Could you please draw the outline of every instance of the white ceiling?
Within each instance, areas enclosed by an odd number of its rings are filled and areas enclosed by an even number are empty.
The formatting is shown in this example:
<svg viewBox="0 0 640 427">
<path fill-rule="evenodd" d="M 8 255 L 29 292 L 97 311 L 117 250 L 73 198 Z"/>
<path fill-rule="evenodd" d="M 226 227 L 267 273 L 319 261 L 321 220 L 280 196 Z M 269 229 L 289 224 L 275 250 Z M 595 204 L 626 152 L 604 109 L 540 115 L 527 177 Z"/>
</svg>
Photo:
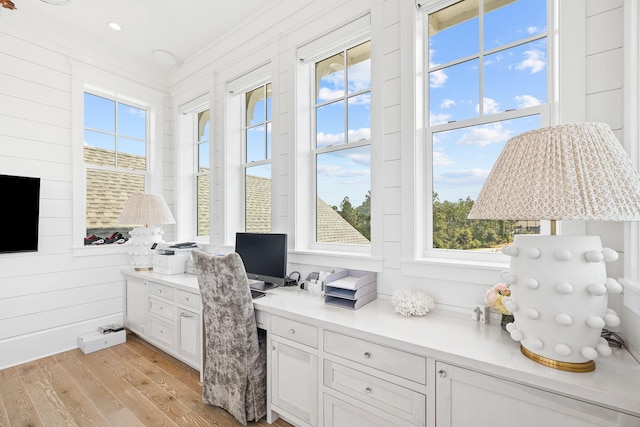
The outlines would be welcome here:
<svg viewBox="0 0 640 427">
<path fill-rule="evenodd" d="M 6 28 L 18 30 L 22 34 L 30 35 L 71 48 L 78 53 L 133 61 L 155 67 L 168 67 L 155 61 L 152 52 L 156 50 L 167 50 L 176 57 L 178 65 L 225 35 L 247 23 L 249 17 L 254 17 L 281 0 L 71 0 L 67 5 L 54 5 L 38 0 L 14 0 L 17 10 L 0 8 L 0 32 Z M 117 22 L 122 28 L 122 32 L 116 32 L 109 28 L 108 22 Z"/>
</svg>

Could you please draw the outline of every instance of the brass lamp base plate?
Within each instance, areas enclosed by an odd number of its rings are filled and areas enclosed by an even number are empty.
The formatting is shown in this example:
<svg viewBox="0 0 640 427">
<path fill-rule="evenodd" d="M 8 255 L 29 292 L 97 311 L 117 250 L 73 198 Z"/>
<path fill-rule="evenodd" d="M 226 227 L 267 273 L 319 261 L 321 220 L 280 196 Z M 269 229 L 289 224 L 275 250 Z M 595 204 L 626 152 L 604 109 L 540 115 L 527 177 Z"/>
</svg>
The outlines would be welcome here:
<svg viewBox="0 0 640 427">
<path fill-rule="evenodd" d="M 536 362 L 549 367 L 556 369 L 570 372 L 583 373 L 591 372 L 595 370 L 595 363 L 593 360 L 581 363 L 577 363 L 558 361 L 541 356 L 534 353 L 525 348 L 521 344 L 520 349 L 523 355 Z"/>
<path fill-rule="evenodd" d="M 153 267 L 135 267 L 135 271 L 149 271 L 153 270 Z"/>
</svg>

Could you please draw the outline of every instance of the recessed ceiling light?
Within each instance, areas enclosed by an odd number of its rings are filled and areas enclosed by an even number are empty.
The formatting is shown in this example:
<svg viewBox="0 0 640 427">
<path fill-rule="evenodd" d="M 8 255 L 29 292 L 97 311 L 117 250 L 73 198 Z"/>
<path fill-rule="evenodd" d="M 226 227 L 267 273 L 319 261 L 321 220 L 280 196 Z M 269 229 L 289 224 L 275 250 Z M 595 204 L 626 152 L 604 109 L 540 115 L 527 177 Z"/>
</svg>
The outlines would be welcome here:
<svg viewBox="0 0 640 427">
<path fill-rule="evenodd" d="M 46 3 L 57 5 L 64 5 L 69 3 L 73 0 L 40 0 Z"/>
<path fill-rule="evenodd" d="M 120 25 L 114 22 L 109 22 L 108 24 L 111 29 L 115 31 L 122 31 L 122 29 Z"/>
</svg>

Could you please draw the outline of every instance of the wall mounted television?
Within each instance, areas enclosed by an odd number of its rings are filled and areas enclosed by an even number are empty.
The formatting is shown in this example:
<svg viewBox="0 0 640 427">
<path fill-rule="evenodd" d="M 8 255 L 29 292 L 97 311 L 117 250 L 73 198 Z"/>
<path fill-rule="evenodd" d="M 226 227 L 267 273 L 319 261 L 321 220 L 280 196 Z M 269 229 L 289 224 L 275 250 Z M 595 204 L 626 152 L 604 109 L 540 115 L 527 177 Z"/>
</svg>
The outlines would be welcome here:
<svg viewBox="0 0 640 427">
<path fill-rule="evenodd" d="M 25 252 L 33 252 L 38 251 L 40 192 L 40 178 L 5 175 L 0 175 L 0 190 L 6 203 L 0 211 L 0 223 L 6 228 L 13 231 L 0 239 L 0 253 Z"/>
<path fill-rule="evenodd" d="M 249 279 L 259 281 L 250 284 L 251 288 L 261 290 L 266 290 L 275 287 L 284 285 L 285 281 L 287 266 L 287 234 L 271 233 L 248 233 L 236 232 L 235 250 L 242 259 Z"/>
</svg>

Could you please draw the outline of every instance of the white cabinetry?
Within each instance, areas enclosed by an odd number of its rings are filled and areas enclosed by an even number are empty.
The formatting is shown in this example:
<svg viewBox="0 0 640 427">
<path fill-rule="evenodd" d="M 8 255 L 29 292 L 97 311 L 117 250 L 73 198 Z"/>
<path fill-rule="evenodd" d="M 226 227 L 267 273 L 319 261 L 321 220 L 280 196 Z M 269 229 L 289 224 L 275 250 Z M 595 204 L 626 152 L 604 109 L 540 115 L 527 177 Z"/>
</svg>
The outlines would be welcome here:
<svg viewBox="0 0 640 427">
<path fill-rule="evenodd" d="M 323 374 L 324 394 L 324 427 L 351 427 L 355 425 L 381 425 L 426 426 L 426 398 L 424 385 L 426 384 L 426 358 L 421 356 L 368 341 L 325 330 L 323 343 L 325 355 Z"/>
<path fill-rule="evenodd" d="M 270 409 L 285 418 L 294 422 L 298 425 L 316 426 L 318 417 L 318 329 L 313 326 L 276 316 L 271 316 L 270 339 L 271 352 L 270 363 Z"/>
<path fill-rule="evenodd" d="M 437 362 L 436 367 L 436 427 L 465 427 L 473 425 L 499 427 L 512 427 L 515 419 L 518 426 L 554 426 L 573 427 L 640 426 L 640 419 L 592 404 L 487 375 L 463 368 Z"/>
<path fill-rule="evenodd" d="M 196 369 L 201 370 L 202 364 L 202 340 L 201 301 L 196 277 L 181 275 L 182 281 L 166 280 L 159 277 L 142 279 L 135 273 L 125 272 L 126 302 L 125 326 L 146 340 Z M 147 277 L 155 273 L 145 273 Z"/>
<path fill-rule="evenodd" d="M 139 334 L 144 334 L 146 322 L 146 289 L 147 283 L 143 280 L 135 278 L 127 278 L 125 281 L 125 312 L 124 318 L 125 324 L 130 330 Z"/>
</svg>

